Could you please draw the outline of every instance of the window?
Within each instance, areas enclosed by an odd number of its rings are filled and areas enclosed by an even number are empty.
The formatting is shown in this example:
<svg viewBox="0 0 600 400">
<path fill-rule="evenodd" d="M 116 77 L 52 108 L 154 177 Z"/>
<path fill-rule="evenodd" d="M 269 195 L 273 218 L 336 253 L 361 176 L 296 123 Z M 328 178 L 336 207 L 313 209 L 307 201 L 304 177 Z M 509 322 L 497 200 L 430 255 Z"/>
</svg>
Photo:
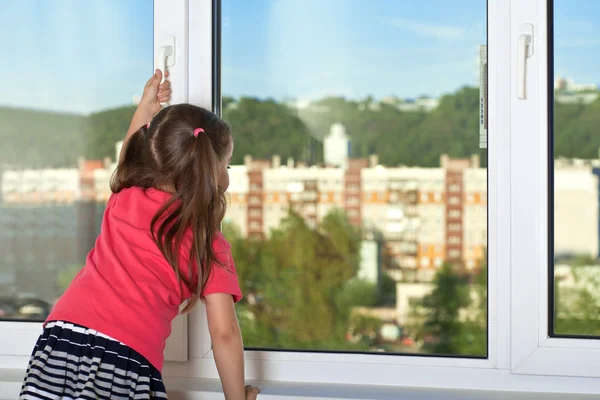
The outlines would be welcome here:
<svg viewBox="0 0 600 400">
<path fill-rule="evenodd" d="M 253 196 L 249 196 L 249 204 L 252 205 L 257 205 L 261 204 L 261 198 L 260 196 L 252 195 Z"/>
<path fill-rule="evenodd" d="M 448 200 L 448 204 L 453 205 L 461 204 L 460 203 L 460 198 L 457 196 L 449 196 Z"/>
<path fill-rule="evenodd" d="M 295 161 L 278 176 L 287 184 L 296 180 L 322 182 L 336 170 L 343 193 L 333 198 L 333 211 L 311 205 L 313 199 L 303 195 L 295 199 L 305 214 L 285 216 L 275 235 L 266 234 L 261 240 L 242 236 L 231 238 L 239 274 L 253 277 L 241 282 L 247 299 L 261 299 L 253 304 L 244 299 L 239 306 L 245 343 L 248 349 L 330 351 L 487 357 L 487 304 L 471 302 L 469 292 L 488 289 L 476 276 L 484 273 L 488 263 L 481 258 L 470 279 L 460 278 L 452 288 L 437 287 L 436 291 L 453 290 L 463 297 L 460 309 L 452 311 L 458 327 L 442 332 L 428 322 L 446 303 L 428 303 L 424 293 L 417 297 L 424 307 L 401 324 L 378 317 L 378 309 L 385 308 L 395 315 L 411 314 L 394 296 L 381 296 L 378 278 L 367 282 L 359 277 L 377 276 L 397 269 L 411 271 L 411 277 L 397 281 L 407 287 L 420 287 L 424 275 L 429 283 L 431 274 L 413 273 L 416 268 L 433 268 L 436 274 L 442 264 L 418 253 L 421 237 L 417 228 L 429 220 L 428 236 L 446 241 L 447 227 L 441 218 L 436 225 L 426 211 L 418 213 L 416 203 L 427 200 L 434 187 L 438 203 L 444 187 L 452 191 L 448 204 L 460 205 L 463 187 L 486 174 L 486 166 L 472 161 L 488 156 L 486 149 L 480 149 L 477 137 L 462 134 L 465 126 L 474 127 L 478 117 L 480 69 L 472 60 L 480 55 L 479 45 L 486 44 L 486 0 L 457 1 L 450 4 L 439 2 L 439 16 L 431 17 L 429 5 L 399 1 L 382 3 L 375 8 L 370 1 L 331 2 L 267 1 L 242 3 L 237 0 L 222 0 L 222 116 L 233 128 L 237 142 L 232 164 L 242 164 L 245 157 L 267 161 L 275 154 Z M 389 180 L 390 201 L 399 207 L 392 220 L 386 214 L 388 204 L 369 201 L 374 190 L 373 172 L 395 177 Z M 379 247 L 400 239 L 403 244 L 399 255 L 384 257 L 363 249 L 382 232 Z M 466 264 L 454 256 L 450 273 L 458 276 L 466 270 Z M 405 336 L 389 338 L 382 331 L 391 322 Z M 266 161 L 261 172 L 266 188 L 272 174 Z M 243 258 L 250 247 L 263 257 L 250 261 Z M 476 323 L 460 322 L 464 311 L 476 316 Z M 234 214 L 238 225 L 259 223 Z M 380 165 L 370 168 L 369 157 L 377 153 Z M 428 337 L 426 341 L 405 341 L 406 337 Z M 456 223 L 447 230 L 461 231 L 461 225 Z M 465 174 L 466 169 L 480 171 L 480 175 Z M 464 335 L 471 335 L 472 341 L 457 340 Z M 440 214 L 444 216 L 446 205 L 439 203 Z M 486 214 L 480 216 L 480 222 L 486 226 Z M 277 282 L 280 287 L 274 290 L 270 282 Z M 355 314 L 357 309 L 366 310 L 364 315 Z M 439 137 L 453 138 L 450 144 Z M 310 292 L 310 305 L 304 301 Z M 451 239 L 460 244 L 461 237 Z M 313 220 L 319 229 L 312 229 Z"/>
<path fill-rule="evenodd" d="M 448 243 L 451 244 L 455 245 L 456 244 L 460 244 L 461 242 L 461 238 L 457 236 L 450 236 L 448 239 Z"/>
<path fill-rule="evenodd" d="M 596 245 L 590 237 L 597 237 L 597 195 L 591 195 L 598 187 L 593 166 L 597 157 L 595 110 L 597 103 L 589 100 L 596 92 L 598 59 L 589 57 L 597 46 L 595 42 L 580 41 L 578 46 L 570 46 L 574 41 L 594 32 L 600 11 L 595 3 L 570 3 L 564 0 L 546 0 L 537 2 L 524 2 L 511 6 L 518 37 L 527 44 L 532 34 L 530 25 L 534 20 L 534 47 L 526 46 L 526 87 L 525 94 L 513 87 L 511 106 L 511 138 L 521 143 L 510 148 L 511 168 L 519 175 L 511 183 L 511 204 L 519 204 L 511 210 L 511 289 L 512 293 L 511 368 L 513 373 L 600 377 L 600 342 L 597 329 L 597 312 L 589 312 L 597 303 Z"/>
<path fill-rule="evenodd" d="M 0 277 L 11 276 L 7 279 L 0 278 L 0 291 L 8 304 L 18 304 L 18 298 L 26 294 L 29 301 L 1 312 L 5 319 L 41 319 L 46 315 L 27 315 L 28 304 L 39 304 L 48 311 L 81 266 L 98 233 L 105 202 L 96 201 L 95 179 L 100 178 L 102 191 L 108 189 L 108 183 L 94 172 L 106 170 L 109 175 L 115 167 L 115 144 L 123 138 L 133 114 L 135 103 L 153 66 L 153 6 L 141 2 L 126 6 L 113 1 L 71 4 L 51 2 L 36 5 L 11 1 L 14 5 L 1 4 L 6 23 L 1 33 L 21 36 L 19 53 L 12 60 L 10 69 L 20 72 L 17 80 L 9 80 L 0 98 L 2 125 L 11 127 L 3 136 L 0 155 L 3 165 L 0 182 L 10 182 L 0 197 L 0 215 L 3 249 L 0 261 Z M 115 13 L 123 17 L 110 25 L 99 19 L 89 19 L 90 13 L 109 15 Z M 106 54 L 121 60 L 117 73 L 104 65 Z M 24 230 L 10 222 L 16 219 L 34 228 Z M 6 63 L 0 70 L 4 76 L 9 76 Z M 50 75 L 71 77 L 68 79 L 48 79 Z M 110 124 L 115 128 L 108 132 L 106 124 Z M 4 260 L 19 260 L 8 265 Z M 66 199 L 58 204 L 53 198 Z M 5 191 L 17 196 L 4 196 Z M 73 54 L 85 54 L 85 59 Z M 67 224 L 63 221 L 78 221 Z"/>
<path fill-rule="evenodd" d="M 461 253 L 459 252 L 461 251 L 453 249 L 448 252 L 448 253 L 451 258 L 455 258 L 459 257 Z"/>
<path fill-rule="evenodd" d="M 165 24 L 181 10 L 177 7 L 165 10 L 158 6 L 156 15 L 152 1 L 119 2 L 98 0 L 83 2 L 32 2 L 8 1 L 1 4 L 4 21 L 0 30 L 3 37 L 19 37 L 18 46 L 12 48 L 11 63 L 3 63 L 0 70 L 3 76 L 11 76 L 0 95 L 0 124 L 4 127 L 0 149 L 0 271 L 0 359 L 6 355 L 23 357 L 25 361 L 40 330 L 40 322 L 46 318 L 54 303 L 83 265 L 99 231 L 109 190 L 107 178 L 115 168 L 117 142 L 123 139 L 144 86 L 154 67 L 154 38 L 165 35 Z M 174 102 L 187 101 L 181 95 L 184 81 L 177 79 L 178 65 L 172 67 Z M 187 342 L 178 348 L 166 350 L 166 359 L 181 360 L 187 358 Z M 186 335 L 186 318 L 175 320 L 172 327 L 179 343 Z M 169 29 L 172 35 L 180 28 Z M 178 63 L 183 66 L 186 55 Z M 179 44 L 185 46 L 183 35 Z"/>
<path fill-rule="evenodd" d="M 456 223 L 452 224 L 449 224 L 448 227 L 448 231 L 455 232 L 456 232 L 460 231 L 462 227 L 461 224 L 457 224 Z"/>
<path fill-rule="evenodd" d="M 461 218 L 461 211 L 459 210 L 450 210 L 448 213 L 448 217 L 453 218 Z"/>
<path fill-rule="evenodd" d="M 563 299 L 577 288 L 571 266 L 558 256 L 563 232 L 572 232 L 577 224 L 559 216 L 558 172 L 563 166 L 548 152 L 562 147 L 558 140 L 572 124 L 594 123 L 596 103 L 578 104 L 584 114 L 560 113 L 558 91 L 551 97 L 555 75 L 575 77 L 573 83 L 596 83 L 594 57 L 597 5 L 592 1 L 569 4 L 564 0 L 487 1 L 481 0 L 458 0 L 454 2 L 273 0 L 250 2 L 238 0 L 154 0 L 154 37 L 176 34 L 178 61 L 171 76 L 177 98 L 214 109 L 231 122 L 237 139 L 231 190 L 244 202 L 230 212 L 226 220 L 239 226 L 240 237 L 228 237 L 253 257 L 236 257 L 246 300 L 237 308 L 245 337 L 248 378 L 264 381 L 293 381 L 313 389 L 311 382 L 348 385 L 371 394 L 360 385 L 403 386 L 599 394 L 600 342 L 593 334 L 581 336 L 555 330 L 553 313 L 574 304 Z M 165 377 L 217 378 L 203 306 L 190 313 L 188 331 L 180 318 L 175 321 L 190 338 L 179 337 L 182 359 L 165 363 Z M 365 154 L 378 153 L 390 202 L 405 214 L 391 221 L 371 204 L 345 205 L 349 181 L 366 190 L 362 169 L 370 167 Z M 251 202 L 244 154 L 269 162 L 274 153 L 286 158 L 274 182 L 266 182 L 270 167 L 264 167 L 262 184 L 254 190 L 277 189 L 283 202 L 270 213 L 251 218 Z M 362 234 L 349 268 L 338 262 L 330 276 L 323 260 L 311 261 L 313 251 L 336 256 L 326 233 L 345 226 L 368 228 L 367 219 L 384 227 L 393 224 L 388 236 Z M 426 330 L 428 314 L 449 310 L 427 304 L 438 280 L 455 281 L 458 268 L 458 281 L 470 283 L 437 294 L 461 292 L 459 317 L 444 344 Z M 24 368 L 40 324 L 0 320 L 0 368 Z M 293 207 L 313 212 L 296 219 L 288 219 L 289 182 L 318 181 L 324 176 L 336 183 L 331 207 L 312 207 L 315 198 L 295 195 Z M 29 169 L 3 175 L 1 201 L 33 201 L 32 188 L 50 182 Z M 29 267 L 44 259 L 31 255 L 16 258 L 7 230 L 0 230 L 0 285 L 16 278 L 17 266 Z M 517 38 L 529 30 L 526 24 L 534 24 L 533 56 L 526 58 L 525 99 L 517 98 Z M 40 211 L 23 221 L 16 215 L 0 214 L 3 227 L 22 226 L 22 235 L 34 235 L 46 216 Z M 478 82 L 487 75 L 474 67 L 475 49 L 486 42 L 487 33 L 488 102 L 479 97 Z M 43 231 L 54 244 L 61 230 L 76 230 L 76 225 L 62 214 L 65 205 L 54 204 L 55 231 Z M 275 237 L 289 237 L 288 224 L 299 230 L 311 245 L 302 247 L 304 253 Z M 477 126 L 478 103 L 488 106 L 487 149 L 479 150 L 477 131 L 484 140 L 487 125 Z M 468 221 L 448 236 L 446 218 L 456 211 Z M 432 208 L 417 206 L 415 193 L 434 192 Z M 443 200 L 447 194 L 466 200 L 447 210 Z M 588 195 L 578 190 L 571 202 L 589 204 Z M 54 248 L 50 260 L 63 258 L 63 248 Z M 449 176 L 461 189 L 447 193 Z M 264 233 L 264 239 L 245 240 L 249 233 Z M 72 202 L 77 193 L 70 190 L 61 201 Z M 371 280 L 357 280 L 352 275 L 356 269 Z M 450 258 L 465 260 L 452 262 L 450 276 L 444 274 Z M 329 168 L 323 168 L 325 146 L 328 151 Z M 53 188 L 61 187 L 61 179 L 51 178 Z M 284 229 L 282 235 L 270 235 L 270 229 Z M 0 309 L 14 313 L 0 298 Z M 302 269 L 290 263 L 304 258 Z M 95 192 L 88 184 L 81 193 Z M 11 104 L 0 94 L 0 104 Z M 588 131 L 578 124 L 577 134 Z M 372 291 L 380 282 L 383 292 Z M 0 393 L 7 386 L 0 378 Z M 415 217 L 421 225 L 407 223 Z M 592 278 L 581 274 L 578 282 Z M 392 142 L 382 140 L 394 133 Z M 593 146 L 596 134 L 588 135 Z M 10 30 L 2 37 L 15 37 Z"/>
<path fill-rule="evenodd" d="M 262 214 L 262 210 L 260 209 L 253 208 L 249 210 L 249 215 L 252 217 L 260 217 Z"/>
<path fill-rule="evenodd" d="M 349 196 L 347 199 L 347 204 L 350 205 L 356 205 L 360 204 L 360 200 L 359 197 L 355 196 Z"/>
</svg>

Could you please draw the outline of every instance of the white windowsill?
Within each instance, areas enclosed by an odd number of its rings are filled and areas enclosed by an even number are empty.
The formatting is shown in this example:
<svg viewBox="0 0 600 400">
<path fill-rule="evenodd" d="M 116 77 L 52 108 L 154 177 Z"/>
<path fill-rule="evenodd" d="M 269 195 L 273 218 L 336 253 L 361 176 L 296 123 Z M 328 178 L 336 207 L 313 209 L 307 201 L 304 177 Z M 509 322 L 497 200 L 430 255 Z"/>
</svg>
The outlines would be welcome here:
<svg viewBox="0 0 600 400">
<path fill-rule="evenodd" d="M 262 391 L 258 399 L 285 399 L 330 400 L 338 399 L 351 400 L 394 400 L 398 399 L 411 400 L 507 400 L 511 399 L 526 400 L 587 400 L 597 399 L 596 395 L 537 393 L 464 390 L 437 389 L 373 386 L 361 386 L 326 384 L 283 383 L 278 382 L 263 382 L 259 384 Z M 165 383 L 169 390 L 171 400 L 223 400 L 219 380 L 187 378 L 165 378 Z M 18 397 L 24 371 L 13 369 L 0 369 L 0 400 L 14 399 Z"/>
</svg>

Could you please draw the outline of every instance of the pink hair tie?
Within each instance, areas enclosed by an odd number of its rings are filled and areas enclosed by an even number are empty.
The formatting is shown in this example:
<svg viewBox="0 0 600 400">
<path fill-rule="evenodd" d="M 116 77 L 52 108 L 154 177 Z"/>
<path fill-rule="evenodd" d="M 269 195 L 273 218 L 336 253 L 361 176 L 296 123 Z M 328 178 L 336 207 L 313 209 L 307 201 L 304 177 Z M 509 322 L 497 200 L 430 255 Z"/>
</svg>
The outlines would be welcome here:
<svg viewBox="0 0 600 400">
<path fill-rule="evenodd" d="M 198 135 L 201 131 L 203 133 L 205 132 L 203 128 L 197 128 L 193 131 L 194 137 L 198 137 Z"/>
</svg>

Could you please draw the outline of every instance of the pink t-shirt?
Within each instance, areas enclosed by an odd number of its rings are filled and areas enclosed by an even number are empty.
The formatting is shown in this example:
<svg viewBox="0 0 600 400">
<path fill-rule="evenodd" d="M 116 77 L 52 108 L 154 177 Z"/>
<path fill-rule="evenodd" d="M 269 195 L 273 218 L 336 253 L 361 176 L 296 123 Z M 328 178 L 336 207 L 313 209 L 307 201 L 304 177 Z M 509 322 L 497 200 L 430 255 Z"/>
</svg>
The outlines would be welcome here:
<svg viewBox="0 0 600 400">
<path fill-rule="evenodd" d="M 181 294 L 174 271 L 152 239 L 150 228 L 152 218 L 164 203 L 170 199 L 170 194 L 153 189 L 132 187 L 112 195 L 108 202 L 104 215 L 100 234 L 93 249 L 89 253 L 85 266 L 76 276 L 69 287 L 56 304 L 47 321 L 61 320 L 81 325 L 96 330 L 124 343 L 142 355 L 160 371 L 164 360 L 163 354 L 165 343 L 171 331 L 171 323 L 178 313 L 181 302 Z M 231 294 L 236 303 L 242 296 L 229 244 L 219 231 L 213 241 L 213 251 L 223 266 L 214 264 L 204 294 L 222 293 Z M 192 232 L 183 242 L 179 265 L 186 274 Z M 191 298 L 191 294 L 184 286 L 183 299 Z M 194 279 L 198 279 L 196 270 Z"/>
</svg>

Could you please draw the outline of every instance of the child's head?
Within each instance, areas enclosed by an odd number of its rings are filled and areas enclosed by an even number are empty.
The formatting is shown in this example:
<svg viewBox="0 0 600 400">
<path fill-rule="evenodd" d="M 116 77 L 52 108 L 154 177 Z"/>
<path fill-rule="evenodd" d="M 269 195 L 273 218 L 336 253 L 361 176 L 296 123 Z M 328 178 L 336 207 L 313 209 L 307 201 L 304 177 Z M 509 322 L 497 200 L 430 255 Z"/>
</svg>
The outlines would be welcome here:
<svg viewBox="0 0 600 400">
<path fill-rule="evenodd" d="M 158 246 L 173 268 L 179 280 L 200 297 L 208 279 L 211 263 L 218 262 L 212 250 L 213 235 L 218 231 L 226 210 L 225 192 L 229 184 L 229 178 L 227 168 L 232 156 L 233 142 L 229 126 L 214 114 L 202 108 L 187 104 L 179 104 L 162 109 L 147 126 L 142 127 L 130 137 L 112 181 L 112 190 L 116 192 L 129 187 L 153 188 L 172 193 L 172 199 L 153 217 L 151 229 Z M 180 246 L 185 233 L 190 230 L 193 234 L 193 242 L 190 249 L 190 259 L 186 274 L 181 273 L 179 263 Z M 199 282 L 191 282 L 193 261 L 199 266 Z M 185 308 L 190 308 L 195 299 Z"/>
<path fill-rule="evenodd" d="M 217 185 L 222 191 L 226 190 L 229 184 L 227 169 L 233 150 L 233 142 L 229 126 L 213 113 L 203 108 L 187 104 L 179 104 L 162 109 L 147 126 L 143 126 L 133 134 L 126 144 L 126 148 L 113 181 L 113 189 L 119 190 L 125 187 L 137 186 L 147 188 L 152 187 L 173 193 L 190 195 L 197 192 L 199 188 L 195 186 L 200 182 L 207 191 L 210 185 Z"/>
</svg>

